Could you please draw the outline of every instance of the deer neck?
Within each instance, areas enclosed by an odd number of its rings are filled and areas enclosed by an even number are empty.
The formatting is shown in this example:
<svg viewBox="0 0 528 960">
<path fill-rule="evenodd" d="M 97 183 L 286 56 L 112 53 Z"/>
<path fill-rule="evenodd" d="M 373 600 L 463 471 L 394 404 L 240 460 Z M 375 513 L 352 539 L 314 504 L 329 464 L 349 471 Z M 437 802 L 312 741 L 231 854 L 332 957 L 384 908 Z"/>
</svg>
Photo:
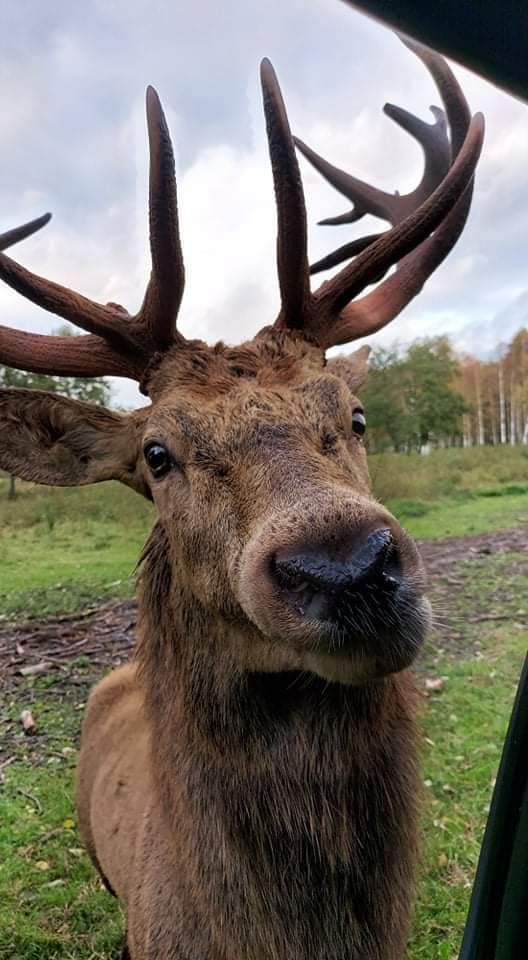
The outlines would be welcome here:
<svg viewBox="0 0 528 960">
<path fill-rule="evenodd" d="M 411 680 L 406 674 L 354 689 L 293 673 L 235 672 L 221 655 L 236 624 L 211 619 L 184 588 L 173 589 L 153 604 L 153 593 L 163 581 L 158 568 L 153 582 L 144 577 L 140 655 L 152 735 L 152 762 L 157 808 L 176 865 L 184 859 L 189 882 L 207 901 L 206 917 L 212 924 L 215 908 L 227 956 L 283 957 L 286 949 L 291 960 L 399 957 L 405 941 L 408 905 L 416 850 L 416 785 L 414 699 Z M 261 917 L 260 924 L 241 922 L 246 916 Z"/>
</svg>

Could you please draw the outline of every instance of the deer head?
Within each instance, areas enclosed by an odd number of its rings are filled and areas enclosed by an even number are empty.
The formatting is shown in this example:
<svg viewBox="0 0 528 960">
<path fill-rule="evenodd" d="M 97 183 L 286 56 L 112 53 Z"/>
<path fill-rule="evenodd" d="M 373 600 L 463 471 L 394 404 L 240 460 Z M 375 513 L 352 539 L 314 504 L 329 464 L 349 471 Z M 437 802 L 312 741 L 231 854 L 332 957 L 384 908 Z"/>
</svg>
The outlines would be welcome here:
<svg viewBox="0 0 528 960">
<path fill-rule="evenodd" d="M 26 480 L 70 486 L 116 478 L 154 501 L 159 519 L 144 556 L 148 576 L 179 622 L 198 645 L 213 627 L 222 633 L 221 657 L 236 671 L 306 670 L 331 680 L 354 684 L 404 668 L 413 659 L 430 621 L 417 549 L 394 518 L 372 497 L 363 442 L 365 416 L 357 395 L 366 374 L 368 347 L 327 363 L 325 349 L 368 335 L 391 321 L 418 291 L 458 238 L 469 209 L 472 181 L 483 138 L 483 117 L 470 115 L 462 93 L 442 58 L 412 46 L 432 72 L 444 102 L 447 118 L 437 109 L 432 128 L 396 107 L 389 114 L 421 141 L 426 155 L 426 171 L 420 187 L 407 197 L 391 197 L 336 171 L 299 143 L 304 153 L 356 203 L 351 222 L 368 210 L 388 218 L 392 228 L 338 255 L 354 258 L 314 292 L 310 291 L 305 205 L 295 149 L 278 83 L 270 63 L 264 60 L 261 73 L 266 121 L 278 214 L 277 256 L 281 306 L 277 319 L 248 342 L 236 347 L 185 340 L 175 326 L 184 286 L 172 148 L 160 102 L 153 88 L 147 90 L 147 116 L 150 147 L 150 240 L 152 270 L 143 304 L 135 317 L 116 304 L 102 305 L 33 274 L 0 253 L 0 276 L 28 299 L 86 331 L 79 338 L 40 336 L 0 327 L 0 362 L 25 370 L 77 376 L 114 375 L 137 379 L 150 404 L 127 415 L 37 391 L 0 390 L 0 467 Z M 398 269 L 362 298 L 357 296 L 396 264 Z M 147 590 L 146 605 L 154 606 L 154 594 Z"/>
</svg>

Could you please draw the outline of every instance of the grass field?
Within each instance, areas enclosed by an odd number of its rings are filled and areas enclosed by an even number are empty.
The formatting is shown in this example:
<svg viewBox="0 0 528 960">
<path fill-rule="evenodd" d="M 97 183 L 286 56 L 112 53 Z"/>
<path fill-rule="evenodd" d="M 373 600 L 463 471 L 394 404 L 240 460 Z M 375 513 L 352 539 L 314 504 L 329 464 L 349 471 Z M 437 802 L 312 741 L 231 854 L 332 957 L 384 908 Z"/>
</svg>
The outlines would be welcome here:
<svg viewBox="0 0 528 960">
<path fill-rule="evenodd" d="M 501 747 L 528 638 L 526 596 L 528 560 L 513 544 L 491 554 L 465 550 L 463 541 L 433 579 L 433 594 L 439 625 L 419 666 L 418 681 L 423 693 L 424 852 L 409 960 L 456 960 L 474 872 Z M 83 851 L 76 827 L 72 791 L 78 728 L 87 692 L 103 667 L 80 655 L 63 668 L 42 676 L 19 678 L 7 687 L 0 709 L 0 725 L 8 733 L 0 767 L 0 960 L 118 960 L 124 922 L 118 904 L 103 890 Z M 74 610 L 132 592 L 134 565 L 152 517 L 152 507 L 126 490 L 109 485 L 80 490 L 49 491 L 20 484 L 20 499 L 9 505 L 0 488 L 0 610 L 5 620 Z M 425 539 L 440 553 L 453 548 L 431 542 L 449 535 L 462 536 L 515 527 L 528 521 L 528 459 L 521 449 L 505 451 L 509 466 L 493 454 L 486 468 L 481 451 L 445 451 L 426 458 L 373 458 L 372 468 L 377 494 L 385 499 L 413 534 Z M 23 708 L 30 708 L 38 723 L 38 736 L 24 737 L 18 721 Z M 441 690 L 426 690 L 426 679 L 441 679 Z"/>
</svg>

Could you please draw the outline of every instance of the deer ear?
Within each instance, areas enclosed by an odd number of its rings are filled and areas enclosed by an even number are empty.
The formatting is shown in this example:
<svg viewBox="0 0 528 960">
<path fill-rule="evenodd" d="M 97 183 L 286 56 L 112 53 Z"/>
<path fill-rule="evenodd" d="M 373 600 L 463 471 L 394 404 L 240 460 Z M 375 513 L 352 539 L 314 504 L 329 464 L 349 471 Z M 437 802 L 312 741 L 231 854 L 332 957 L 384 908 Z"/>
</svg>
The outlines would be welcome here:
<svg viewBox="0 0 528 960">
<path fill-rule="evenodd" d="M 92 404 L 74 400 L 43 391 L 23 389 L 0 389 L 0 469 L 22 479 L 44 484 L 63 486 L 83 485 L 110 479 L 119 480 L 146 496 L 151 496 L 139 468 L 140 438 L 143 410 L 125 415 Z"/>
<path fill-rule="evenodd" d="M 361 389 L 368 375 L 368 360 L 371 350 L 368 345 L 364 345 L 357 350 L 350 354 L 336 357 L 328 360 L 327 365 L 328 371 L 344 380 L 352 393 L 355 394 Z"/>
</svg>

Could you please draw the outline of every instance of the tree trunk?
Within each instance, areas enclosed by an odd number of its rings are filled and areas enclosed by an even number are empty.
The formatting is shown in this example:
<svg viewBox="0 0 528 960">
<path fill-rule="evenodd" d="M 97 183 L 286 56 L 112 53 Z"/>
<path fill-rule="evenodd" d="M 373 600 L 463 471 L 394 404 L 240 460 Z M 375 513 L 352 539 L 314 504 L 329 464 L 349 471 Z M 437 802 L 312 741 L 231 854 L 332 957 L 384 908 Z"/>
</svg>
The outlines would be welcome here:
<svg viewBox="0 0 528 960">
<path fill-rule="evenodd" d="M 514 389 L 513 374 L 510 385 L 510 445 L 516 445 L 516 407 L 514 397 Z"/>
<path fill-rule="evenodd" d="M 477 409 L 478 437 L 478 445 L 484 445 L 485 441 L 484 424 L 482 405 L 480 381 L 480 374 L 477 368 L 475 378 Z"/>
<path fill-rule="evenodd" d="M 9 475 L 8 498 L 10 500 L 16 500 L 16 479 L 14 475 Z"/>
<path fill-rule="evenodd" d="M 499 361 L 498 366 L 499 388 L 500 421 L 500 441 L 502 445 L 507 442 L 506 415 L 504 387 L 504 377 L 502 361 Z"/>
</svg>

